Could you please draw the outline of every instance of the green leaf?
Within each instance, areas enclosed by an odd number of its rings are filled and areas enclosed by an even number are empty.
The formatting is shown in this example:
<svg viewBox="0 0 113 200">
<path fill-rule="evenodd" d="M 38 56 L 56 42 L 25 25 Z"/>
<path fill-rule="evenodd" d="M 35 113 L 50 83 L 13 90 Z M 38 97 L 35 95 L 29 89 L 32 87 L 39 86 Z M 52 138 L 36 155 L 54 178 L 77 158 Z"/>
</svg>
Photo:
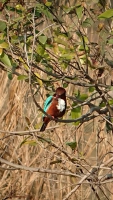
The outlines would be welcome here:
<svg viewBox="0 0 113 200">
<path fill-rule="evenodd" d="M 111 99 L 108 101 L 110 105 L 113 105 L 113 99 Z"/>
<path fill-rule="evenodd" d="M 71 6 L 67 7 L 65 5 L 63 9 L 64 11 L 64 12 L 68 14 L 72 14 L 76 12 L 75 11 L 76 6 Z"/>
<path fill-rule="evenodd" d="M 80 90 L 78 89 L 76 93 L 75 91 L 75 95 L 78 99 L 80 96 Z"/>
<path fill-rule="evenodd" d="M 11 67 L 12 67 L 11 62 L 8 56 L 8 54 L 7 56 L 4 52 L 0 57 L 0 59 L 6 66 Z"/>
<path fill-rule="evenodd" d="M 23 140 L 23 141 L 20 145 L 20 147 L 25 144 L 31 145 L 32 146 L 36 146 L 37 144 L 38 143 L 34 140 L 28 140 L 27 139 Z"/>
<path fill-rule="evenodd" d="M 24 80 L 28 79 L 28 76 L 26 75 L 19 75 L 17 79 L 20 80 Z"/>
<path fill-rule="evenodd" d="M 24 16 L 19 16 L 21 17 L 14 18 L 15 23 L 16 22 L 20 22 L 18 21 L 22 22 L 24 20 Z"/>
<path fill-rule="evenodd" d="M 43 138 L 45 139 L 42 138 L 38 140 L 41 141 L 43 143 L 47 142 L 50 143 L 51 143 L 51 139 L 49 138 Z"/>
<path fill-rule="evenodd" d="M 45 64 L 47 72 L 52 72 L 53 68 L 53 66 L 48 63 L 46 66 Z"/>
<path fill-rule="evenodd" d="M 37 3 L 36 6 L 37 10 L 39 13 L 43 13 L 45 16 L 51 20 L 53 20 L 53 16 L 52 15 L 49 11 L 48 8 L 43 5 L 44 4 Z"/>
<path fill-rule="evenodd" d="M 107 10 L 103 13 L 98 16 L 98 18 L 103 18 L 108 19 L 112 17 L 113 17 L 113 9 L 108 9 L 110 10 Z"/>
<path fill-rule="evenodd" d="M 13 78 L 12 73 L 8 73 L 8 77 L 11 81 Z"/>
<path fill-rule="evenodd" d="M 82 26 L 86 28 L 88 27 L 91 27 L 92 23 L 93 25 L 93 20 L 91 18 L 87 18 L 83 21 Z"/>
<path fill-rule="evenodd" d="M 72 119 L 76 119 L 80 117 L 81 117 L 81 107 L 80 106 L 76 108 L 73 108 L 71 111 L 71 115 Z M 76 122 L 73 124 L 77 125 L 81 122 L 78 122 L 80 121 Z"/>
<path fill-rule="evenodd" d="M 101 102 L 99 105 L 100 108 L 101 106 L 101 108 L 106 106 L 105 102 Z"/>
<path fill-rule="evenodd" d="M 15 7 L 17 10 L 24 11 L 25 9 L 21 4 L 17 4 Z"/>
<path fill-rule="evenodd" d="M 46 1 L 45 5 L 48 7 L 50 7 L 52 4 L 52 2 Z"/>
<path fill-rule="evenodd" d="M 68 87 L 68 83 L 63 83 L 63 87 L 66 88 Z"/>
<path fill-rule="evenodd" d="M 68 60 L 70 60 L 74 58 L 75 54 L 73 53 L 64 53 L 66 54 L 62 54 L 61 57 L 62 58 Z"/>
<path fill-rule="evenodd" d="M 0 40 L 0 48 L 8 49 L 7 48 L 9 47 L 8 43 Z"/>
<path fill-rule="evenodd" d="M 89 92 L 93 92 L 95 89 L 95 87 L 91 86 L 89 88 Z"/>
<path fill-rule="evenodd" d="M 0 20 L 0 30 L 1 32 L 5 30 L 7 26 L 6 27 L 6 23 Z"/>
<path fill-rule="evenodd" d="M 89 96 L 85 93 L 83 94 L 81 94 L 79 98 L 79 99 L 83 101 L 87 99 L 88 97 Z"/>
<path fill-rule="evenodd" d="M 86 52 L 89 52 L 89 48 L 87 44 L 83 45 L 81 45 L 79 46 L 79 50 L 82 51 L 86 50 Z"/>
<path fill-rule="evenodd" d="M 64 38 L 60 36 L 56 36 L 54 39 L 55 42 L 59 44 L 61 44 L 65 46 L 69 45 L 68 44 L 68 42 L 64 36 Z"/>
<path fill-rule="evenodd" d="M 45 42 L 46 44 L 47 38 L 46 36 L 41 36 L 43 35 L 39 36 L 39 37 L 40 44 L 41 42 L 44 46 Z"/>
<path fill-rule="evenodd" d="M 109 39 L 108 42 L 108 44 L 113 44 L 113 39 Z"/>
<path fill-rule="evenodd" d="M 39 83 L 40 87 L 42 87 L 43 83 L 41 79 L 40 80 L 40 76 L 37 72 L 33 73 L 35 74 L 37 82 Z"/>
<path fill-rule="evenodd" d="M 75 150 L 75 149 L 77 146 L 77 142 L 75 141 L 71 142 L 66 142 L 66 144 L 68 147 L 69 145 L 71 149 L 74 150 Z"/>
<path fill-rule="evenodd" d="M 36 49 L 36 51 L 40 56 L 44 56 L 43 55 L 45 51 L 44 47 L 39 44 L 38 45 Z"/>
<path fill-rule="evenodd" d="M 76 7 L 76 12 L 79 19 L 81 19 L 83 10 L 83 7 L 80 5 Z"/>
<path fill-rule="evenodd" d="M 46 7 L 43 12 L 47 18 L 50 18 L 48 19 L 53 20 L 53 16 L 52 15 L 48 10 Z"/>
</svg>

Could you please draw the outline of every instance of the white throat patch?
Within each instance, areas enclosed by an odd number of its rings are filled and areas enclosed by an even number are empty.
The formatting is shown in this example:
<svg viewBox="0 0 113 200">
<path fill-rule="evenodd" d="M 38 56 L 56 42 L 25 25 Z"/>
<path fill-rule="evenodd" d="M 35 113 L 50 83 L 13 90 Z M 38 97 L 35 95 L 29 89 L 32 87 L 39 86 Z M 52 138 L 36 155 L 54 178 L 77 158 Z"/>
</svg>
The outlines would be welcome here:
<svg viewBox="0 0 113 200">
<path fill-rule="evenodd" d="M 56 106 L 59 111 L 62 112 L 65 108 L 65 101 L 63 99 L 59 98 L 58 99 L 58 105 Z"/>
</svg>

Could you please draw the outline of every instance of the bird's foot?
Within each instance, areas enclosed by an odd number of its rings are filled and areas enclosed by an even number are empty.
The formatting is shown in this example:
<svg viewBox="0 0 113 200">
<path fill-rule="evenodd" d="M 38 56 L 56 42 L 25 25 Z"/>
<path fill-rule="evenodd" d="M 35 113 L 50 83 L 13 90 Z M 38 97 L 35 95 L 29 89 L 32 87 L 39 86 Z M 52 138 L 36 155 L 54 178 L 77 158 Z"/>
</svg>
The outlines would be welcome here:
<svg viewBox="0 0 113 200">
<path fill-rule="evenodd" d="M 58 118 L 56 118 L 53 116 L 52 115 L 53 120 L 57 123 L 58 122 Z"/>
</svg>

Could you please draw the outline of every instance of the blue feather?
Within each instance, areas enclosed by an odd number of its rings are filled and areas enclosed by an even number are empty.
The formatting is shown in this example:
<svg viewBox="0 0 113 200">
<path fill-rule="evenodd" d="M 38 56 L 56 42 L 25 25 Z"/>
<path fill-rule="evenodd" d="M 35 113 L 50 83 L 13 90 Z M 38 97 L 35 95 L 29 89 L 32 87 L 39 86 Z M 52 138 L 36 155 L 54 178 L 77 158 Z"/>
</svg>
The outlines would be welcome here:
<svg viewBox="0 0 113 200">
<path fill-rule="evenodd" d="M 53 97 L 54 96 L 49 96 L 44 103 L 44 110 L 46 113 L 48 109 L 51 104 Z"/>
</svg>

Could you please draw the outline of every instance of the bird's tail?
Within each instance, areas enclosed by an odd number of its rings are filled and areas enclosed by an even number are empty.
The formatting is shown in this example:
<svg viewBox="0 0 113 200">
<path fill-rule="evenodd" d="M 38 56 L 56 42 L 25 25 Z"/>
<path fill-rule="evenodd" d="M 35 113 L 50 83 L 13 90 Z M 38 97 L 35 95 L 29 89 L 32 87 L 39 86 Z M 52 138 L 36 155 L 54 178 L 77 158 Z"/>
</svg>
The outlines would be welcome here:
<svg viewBox="0 0 113 200">
<path fill-rule="evenodd" d="M 46 122 L 45 124 L 44 122 L 40 130 L 40 132 L 46 131 L 45 130 L 47 126 Z"/>
</svg>

